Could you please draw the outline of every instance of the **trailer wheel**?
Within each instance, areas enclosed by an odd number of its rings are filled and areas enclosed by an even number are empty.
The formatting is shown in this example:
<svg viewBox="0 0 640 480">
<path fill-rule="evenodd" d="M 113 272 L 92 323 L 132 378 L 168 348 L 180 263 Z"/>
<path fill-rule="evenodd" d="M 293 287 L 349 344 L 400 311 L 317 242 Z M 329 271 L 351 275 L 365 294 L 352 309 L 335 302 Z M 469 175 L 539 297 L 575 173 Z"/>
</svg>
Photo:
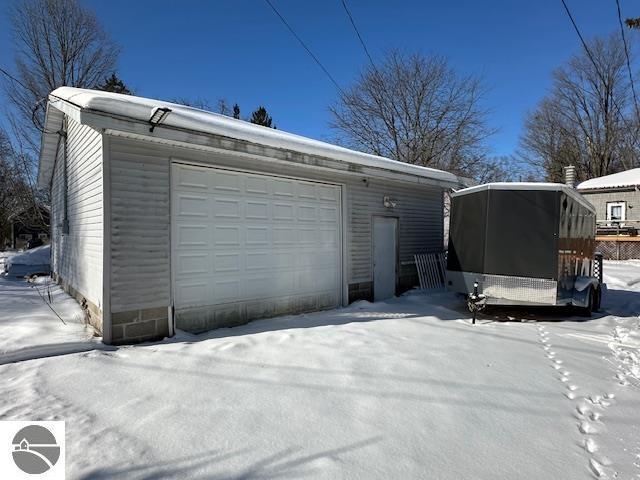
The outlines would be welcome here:
<svg viewBox="0 0 640 480">
<path fill-rule="evenodd" d="M 591 317 L 592 313 L 594 309 L 596 299 L 596 295 L 592 286 L 590 286 L 588 291 L 587 298 L 587 306 L 583 307 L 580 307 L 579 311 L 581 316 L 586 317 Z"/>
<path fill-rule="evenodd" d="M 602 294 L 602 290 L 599 286 L 594 289 L 593 290 L 594 295 L 592 311 L 595 312 L 599 312 L 601 307 Z"/>
</svg>

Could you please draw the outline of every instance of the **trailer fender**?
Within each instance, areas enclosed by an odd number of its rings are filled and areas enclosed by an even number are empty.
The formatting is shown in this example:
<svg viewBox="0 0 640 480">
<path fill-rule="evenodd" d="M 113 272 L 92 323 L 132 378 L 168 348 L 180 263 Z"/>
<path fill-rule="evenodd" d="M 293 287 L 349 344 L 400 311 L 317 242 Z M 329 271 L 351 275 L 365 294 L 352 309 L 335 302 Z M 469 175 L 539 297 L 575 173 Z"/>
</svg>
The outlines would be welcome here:
<svg viewBox="0 0 640 480">
<path fill-rule="evenodd" d="M 572 304 L 575 306 L 584 307 L 588 306 L 590 289 L 596 294 L 599 294 L 599 282 L 597 278 L 589 276 L 578 276 L 575 281 L 573 299 Z"/>
</svg>

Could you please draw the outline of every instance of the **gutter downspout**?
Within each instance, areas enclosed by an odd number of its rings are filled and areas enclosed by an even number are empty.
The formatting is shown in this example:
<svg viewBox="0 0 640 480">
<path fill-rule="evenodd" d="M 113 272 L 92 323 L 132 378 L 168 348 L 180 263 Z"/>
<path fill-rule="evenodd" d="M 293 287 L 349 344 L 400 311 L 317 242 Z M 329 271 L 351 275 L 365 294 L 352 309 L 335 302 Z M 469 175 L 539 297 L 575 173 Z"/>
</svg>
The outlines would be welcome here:
<svg viewBox="0 0 640 480">
<path fill-rule="evenodd" d="M 65 115 L 63 122 L 63 127 L 60 133 L 63 144 L 63 177 L 64 181 L 63 200 L 63 211 L 62 234 L 69 234 L 68 203 L 68 177 L 67 142 L 68 137 L 67 132 L 68 128 L 66 116 Z"/>
</svg>

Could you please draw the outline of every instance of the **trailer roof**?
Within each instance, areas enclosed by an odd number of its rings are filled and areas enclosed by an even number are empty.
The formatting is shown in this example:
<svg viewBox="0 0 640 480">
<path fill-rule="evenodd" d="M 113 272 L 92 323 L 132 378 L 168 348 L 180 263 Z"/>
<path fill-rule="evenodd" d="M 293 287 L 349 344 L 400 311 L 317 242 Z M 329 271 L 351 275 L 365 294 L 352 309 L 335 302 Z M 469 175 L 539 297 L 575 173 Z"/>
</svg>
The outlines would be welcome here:
<svg viewBox="0 0 640 480">
<path fill-rule="evenodd" d="M 147 124 L 157 108 L 169 108 L 169 112 L 153 133 L 149 133 L 149 137 L 161 137 L 166 129 L 177 129 L 189 132 L 219 135 L 274 148 L 291 150 L 305 154 L 323 157 L 354 165 L 369 167 L 428 179 L 453 187 L 461 185 L 461 180 L 454 174 L 440 170 L 406 163 L 379 156 L 359 152 L 335 145 L 278 130 L 257 125 L 212 112 L 173 103 L 130 95 L 69 87 L 60 87 L 50 94 L 46 117 L 53 116 L 52 108 L 60 110 L 69 105 L 82 113 L 95 113 Z M 45 166 L 41 155 L 40 163 L 41 171 Z M 47 129 L 55 133 L 56 126 Z"/>
<path fill-rule="evenodd" d="M 459 190 L 451 195 L 458 196 L 476 193 L 481 191 L 490 190 L 505 190 L 542 191 L 560 191 L 565 193 L 580 203 L 587 208 L 595 213 L 595 207 L 589 202 L 578 192 L 574 189 L 564 184 L 555 183 L 519 182 L 494 182 L 475 186 Z"/>
</svg>

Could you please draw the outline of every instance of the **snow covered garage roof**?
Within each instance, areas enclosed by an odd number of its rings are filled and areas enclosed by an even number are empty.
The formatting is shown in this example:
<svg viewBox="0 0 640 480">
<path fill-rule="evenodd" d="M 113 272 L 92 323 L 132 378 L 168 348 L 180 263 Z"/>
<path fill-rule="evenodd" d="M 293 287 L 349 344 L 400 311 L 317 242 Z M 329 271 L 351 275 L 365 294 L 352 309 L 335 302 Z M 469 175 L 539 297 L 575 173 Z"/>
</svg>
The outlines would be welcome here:
<svg viewBox="0 0 640 480">
<path fill-rule="evenodd" d="M 640 186 L 640 168 L 636 168 L 629 170 L 596 178 L 585 181 L 579 184 L 576 188 L 580 190 L 590 190 L 616 188 L 631 187 Z"/>
<path fill-rule="evenodd" d="M 43 146 L 40 160 L 39 181 L 46 184 L 51 175 L 55 153 L 55 146 L 61 124 L 60 111 L 70 115 L 81 123 L 92 125 L 90 115 L 82 114 L 99 114 L 141 123 L 149 127 L 149 120 L 156 108 L 170 108 L 170 112 L 152 133 L 146 130 L 148 137 L 162 137 L 164 130 L 171 129 L 223 136 L 273 148 L 291 150 L 305 154 L 323 157 L 353 165 L 362 166 L 415 176 L 439 182 L 451 186 L 458 186 L 462 183 L 456 175 L 441 170 L 403 163 L 386 158 L 368 154 L 282 131 L 264 127 L 203 110 L 153 99 L 93 90 L 64 87 L 60 87 L 50 94 L 47 110 L 46 133 L 43 134 Z"/>
</svg>

